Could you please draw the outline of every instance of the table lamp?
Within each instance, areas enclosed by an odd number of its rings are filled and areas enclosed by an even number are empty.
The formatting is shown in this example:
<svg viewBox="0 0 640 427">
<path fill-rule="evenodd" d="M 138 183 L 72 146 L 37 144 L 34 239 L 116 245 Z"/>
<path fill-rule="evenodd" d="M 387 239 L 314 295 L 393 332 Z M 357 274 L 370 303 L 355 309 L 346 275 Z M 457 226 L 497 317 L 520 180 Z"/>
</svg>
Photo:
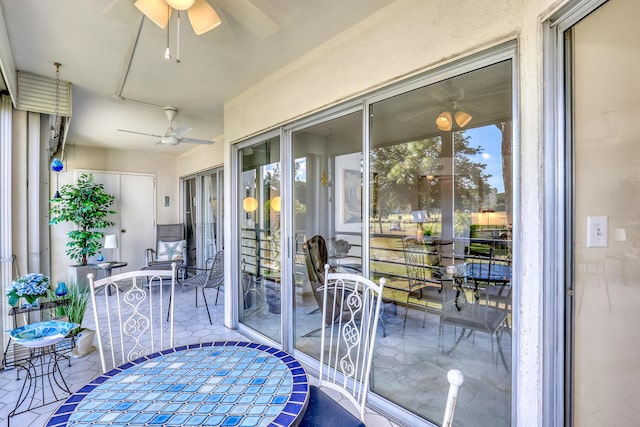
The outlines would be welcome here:
<svg viewBox="0 0 640 427">
<path fill-rule="evenodd" d="M 118 247 L 117 239 L 115 234 L 109 234 L 105 236 L 104 248 L 107 249 L 117 249 Z"/>
</svg>

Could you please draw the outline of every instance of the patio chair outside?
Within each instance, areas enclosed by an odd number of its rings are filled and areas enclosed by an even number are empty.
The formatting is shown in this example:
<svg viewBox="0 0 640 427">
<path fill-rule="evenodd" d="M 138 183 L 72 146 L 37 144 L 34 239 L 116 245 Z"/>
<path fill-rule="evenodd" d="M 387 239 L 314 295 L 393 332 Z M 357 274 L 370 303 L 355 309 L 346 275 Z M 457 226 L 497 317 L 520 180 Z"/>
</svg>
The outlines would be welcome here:
<svg viewBox="0 0 640 427">
<path fill-rule="evenodd" d="M 177 264 L 173 262 L 171 270 L 142 270 L 122 273 L 94 281 L 94 274 L 88 275 L 91 300 L 93 307 L 95 325 L 103 372 L 122 364 L 173 346 L 174 336 L 174 296 Z M 165 306 L 168 308 L 168 322 L 164 317 Z M 111 287 L 112 293 L 106 292 L 106 286 Z M 170 284 L 169 291 L 165 290 L 165 284 Z M 160 284 L 158 286 L 149 286 L 152 282 Z"/>
<path fill-rule="evenodd" d="M 442 300 L 442 283 L 439 269 L 441 256 L 436 243 L 419 242 L 415 237 L 405 237 L 403 240 L 403 246 L 408 282 L 408 287 L 405 314 L 403 325 L 403 334 L 404 336 L 409 306 L 409 298 L 411 294 L 419 293 L 419 299 L 424 301 L 423 329 L 425 326 L 426 318 L 429 302 L 441 304 Z"/>
<path fill-rule="evenodd" d="M 171 269 L 171 265 L 175 262 L 178 267 L 178 273 L 182 279 L 186 279 L 187 259 L 187 243 L 185 239 L 184 224 L 158 224 L 156 227 L 156 241 L 155 248 L 149 248 L 145 249 L 145 265 L 144 269 L 155 269 L 153 270 Z"/>
<path fill-rule="evenodd" d="M 185 287 L 196 287 L 196 308 L 198 304 L 198 289 L 201 290 L 210 323 L 212 325 L 212 320 L 210 314 L 204 290 L 207 288 L 216 288 L 216 296 L 215 305 L 217 305 L 220 288 L 224 283 L 224 250 L 218 250 L 213 258 L 207 259 L 205 263 L 206 268 L 199 273 L 180 282 L 184 290 Z"/>
<path fill-rule="evenodd" d="M 487 333 L 490 337 L 491 351 L 493 360 L 497 363 L 497 358 L 495 354 L 494 339 L 498 349 L 498 355 L 508 371 L 508 366 L 502 349 L 501 342 L 502 332 L 507 328 L 507 321 L 508 311 L 497 306 L 491 301 L 491 297 L 486 288 L 472 289 L 465 288 L 450 281 L 444 281 L 443 286 L 443 304 L 440 318 L 439 335 L 439 346 L 444 353 L 451 354 L 464 339 L 475 338 L 475 332 Z M 448 350 L 444 349 L 445 326 L 452 326 L 454 331 L 454 344 Z M 467 292 L 471 292 L 472 296 L 467 296 Z M 460 329 L 459 335 L 456 335 Z"/>
<path fill-rule="evenodd" d="M 382 302 L 382 291 L 386 280 L 382 278 L 378 284 L 358 274 L 344 273 L 330 273 L 329 264 L 325 265 L 324 282 L 321 291 L 323 295 L 323 317 L 322 324 L 330 324 L 330 327 L 322 328 L 319 379 L 318 386 L 311 386 L 310 398 L 307 410 L 300 425 L 305 426 L 364 426 L 364 412 L 369 386 L 370 372 L 377 328 Z M 356 407 L 358 416 L 356 417 L 320 389 L 325 388 L 337 391 Z M 336 311 L 346 308 L 351 314 L 347 320 Z"/>
</svg>

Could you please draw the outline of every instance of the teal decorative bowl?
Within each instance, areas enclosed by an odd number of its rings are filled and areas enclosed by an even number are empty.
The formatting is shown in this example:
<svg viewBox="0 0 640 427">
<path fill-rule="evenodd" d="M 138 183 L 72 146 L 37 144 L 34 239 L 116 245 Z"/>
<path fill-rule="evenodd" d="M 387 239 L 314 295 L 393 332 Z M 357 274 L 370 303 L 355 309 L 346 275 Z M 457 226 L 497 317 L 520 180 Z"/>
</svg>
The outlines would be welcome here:
<svg viewBox="0 0 640 427">
<path fill-rule="evenodd" d="M 76 323 L 57 321 L 45 321 L 31 324 L 19 327 L 10 332 L 11 338 L 16 342 L 27 347 L 42 347 L 56 344 L 63 339 L 72 330 L 80 326 Z"/>
</svg>

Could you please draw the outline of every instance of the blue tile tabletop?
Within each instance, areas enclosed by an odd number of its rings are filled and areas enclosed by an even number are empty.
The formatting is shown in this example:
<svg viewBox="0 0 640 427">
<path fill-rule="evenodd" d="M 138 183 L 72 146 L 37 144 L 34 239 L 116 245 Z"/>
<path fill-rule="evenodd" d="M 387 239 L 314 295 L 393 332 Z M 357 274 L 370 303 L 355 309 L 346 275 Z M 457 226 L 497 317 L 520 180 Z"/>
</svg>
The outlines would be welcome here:
<svg viewBox="0 0 640 427">
<path fill-rule="evenodd" d="M 241 426 L 295 426 L 304 411 L 310 387 L 305 371 L 297 360 L 284 351 L 269 346 L 247 342 L 215 342 L 189 345 L 161 351 L 123 365 L 98 377 L 68 398 L 49 419 L 46 427 L 130 426 Z"/>
</svg>

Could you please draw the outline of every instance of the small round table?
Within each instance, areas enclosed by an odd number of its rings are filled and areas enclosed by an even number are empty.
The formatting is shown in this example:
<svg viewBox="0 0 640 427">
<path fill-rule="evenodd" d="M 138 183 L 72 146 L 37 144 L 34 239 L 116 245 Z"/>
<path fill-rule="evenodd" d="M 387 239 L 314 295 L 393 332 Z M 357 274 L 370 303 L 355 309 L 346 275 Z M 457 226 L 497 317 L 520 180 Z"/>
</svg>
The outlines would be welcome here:
<svg viewBox="0 0 640 427">
<path fill-rule="evenodd" d="M 124 267 L 128 265 L 127 262 L 115 261 L 110 262 L 106 262 L 92 265 L 93 269 L 106 271 L 105 272 L 106 277 L 110 277 L 112 274 L 112 269 Z M 108 295 L 111 295 L 111 286 L 108 286 L 107 293 L 108 291 Z"/>
<path fill-rule="evenodd" d="M 297 425 L 307 405 L 309 390 L 308 379 L 302 366 L 294 357 L 277 348 L 250 342 L 225 341 L 194 344 L 161 351 L 120 366 L 95 379 L 68 398 L 51 417 L 46 425 L 52 427 L 107 425 L 126 425 L 133 427 L 152 425 L 202 425 L 249 426 L 276 425 L 286 427 Z"/>
<path fill-rule="evenodd" d="M 104 270 L 107 277 L 111 276 L 112 274 L 112 269 L 124 267 L 128 265 L 127 262 L 115 261 L 110 261 L 112 262 L 107 262 L 96 264 L 95 264 L 91 267 L 98 270 Z"/>
</svg>

